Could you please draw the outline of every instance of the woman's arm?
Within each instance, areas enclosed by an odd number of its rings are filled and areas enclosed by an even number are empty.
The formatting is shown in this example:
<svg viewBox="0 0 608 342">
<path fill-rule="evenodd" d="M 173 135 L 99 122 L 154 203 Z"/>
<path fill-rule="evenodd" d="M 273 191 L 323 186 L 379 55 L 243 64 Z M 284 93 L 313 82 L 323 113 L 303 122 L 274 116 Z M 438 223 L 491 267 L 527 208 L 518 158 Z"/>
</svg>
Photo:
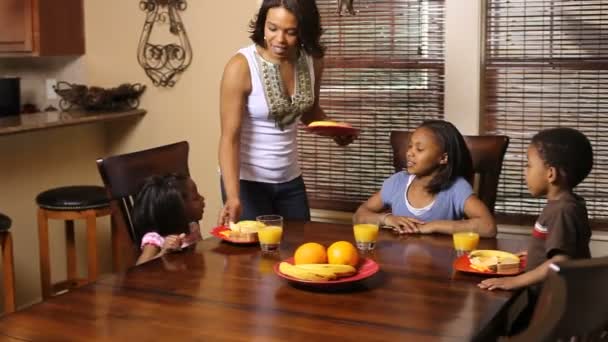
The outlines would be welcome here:
<svg viewBox="0 0 608 342">
<path fill-rule="evenodd" d="M 420 233 L 438 233 L 451 234 L 457 232 L 464 232 L 473 231 L 478 232 L 481 237 L 495 237 L 497 232 L 495 219 L 489 211 L 485 204 L 475 195 L 472 195 L 465 201 L 464 212 L 467 219 L 461 220 L 440 220 L 427 223 L 419 227 Z"/>
<path fill-rule="evenodd" d="M 559 253 L 532 270 L 513 277 L 494 278 L 486 279 L 477 285 L 481 288 L 490 290 L 499 289 L 510 290 L 524 287 L 539 283 L 544 280 L 547 276 L 550 264 L 557 262 L 568 260 L 568 256 Z"/>
<path fill-rule="evenodd" d="M 226 201 L 218 219 L 218 225 L 224 224 L 228 221 L 238 221 L 241 211 L 241 207 L 239 195 L 240 151 L 240 135 L 243 113 L 246 101 L 246 97 L 251 91 L 251 82 L 247 60 L 242 54 L 236 54 L 227 64 L 221 81 L 220 98 L 221 135 L 219 146 L 219 162 L 226 195 Z"/>
<path fill-rule="evenodd" d="M 160 255 L 161 249 L 161 248 L 155 245 L 149 244 L 145 244 L 142 249 L 142 251 L 139 257 L 136 262 L 136 265 L 139 265 L 155 258 Z"/>
</svg>

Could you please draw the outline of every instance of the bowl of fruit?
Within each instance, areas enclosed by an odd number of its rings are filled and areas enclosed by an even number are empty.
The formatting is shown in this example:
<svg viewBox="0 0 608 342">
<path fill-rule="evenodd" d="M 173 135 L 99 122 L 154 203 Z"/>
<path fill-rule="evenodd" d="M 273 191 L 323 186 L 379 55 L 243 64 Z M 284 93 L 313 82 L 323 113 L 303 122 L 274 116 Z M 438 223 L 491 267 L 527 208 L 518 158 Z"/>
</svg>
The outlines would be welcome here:
<svg viewBox="0 0 608 342">
<path fill-rule="evenodd" d="M 292 257 L 275 264 L 274 269 L 275 273 L 280 277 L 294 283 L 310 285 L 321 287 L 331 287 L 338 284 L 353 283 L 370 277 L 379 271 L 379 265 L 372 259 L 359 257 L 358 251 L 350 242 L 344 241 L 338 241 L 330 245 L 327 249 L 321 244 L 314 242 L 305 243 L 299 246 Z"/>
</svg>

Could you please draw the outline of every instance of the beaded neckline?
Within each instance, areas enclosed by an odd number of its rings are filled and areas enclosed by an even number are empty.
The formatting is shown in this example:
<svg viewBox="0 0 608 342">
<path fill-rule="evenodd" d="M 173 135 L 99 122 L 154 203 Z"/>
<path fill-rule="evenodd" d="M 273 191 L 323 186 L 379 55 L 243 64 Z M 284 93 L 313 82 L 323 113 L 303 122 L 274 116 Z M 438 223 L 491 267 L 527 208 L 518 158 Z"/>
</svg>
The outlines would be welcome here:
<svg viewBox="0 0 608 342">
<path fill-rule="evenodd" d="M 293 95 L 289 96 L 281 77 L 279 65 L 266 60 L 256 51 L 255 54 L 260 71 L 260 78 L 268 106 L 269 112 L 269 118 L 275 121 L 276 126 L 283 130 L 287 126 L 295 122 L 297 118 L 310 109 L 314 103 L 314 94 L 312 90 L 311 77 L 310 72 L 305 53 L 300 52 L 295 65 L 295 87 Z"/>
</svg>

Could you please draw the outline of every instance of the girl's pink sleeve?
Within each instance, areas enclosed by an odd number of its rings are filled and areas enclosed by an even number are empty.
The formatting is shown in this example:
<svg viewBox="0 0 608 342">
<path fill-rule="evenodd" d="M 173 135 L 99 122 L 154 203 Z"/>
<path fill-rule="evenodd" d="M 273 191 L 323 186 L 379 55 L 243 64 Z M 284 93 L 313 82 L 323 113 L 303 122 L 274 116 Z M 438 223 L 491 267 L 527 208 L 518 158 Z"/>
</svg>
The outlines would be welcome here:
<svg viewBox="0 0 608 342">
<path fill-rule="evenodd" d="M 140 248 L 143 248 L 147 244 L 149 244 L 162 248 L 164 242 L 164 238 L 157 233 L 155 232 L 151 232 L 147 233 L 143 236 Z"/>
</svg>

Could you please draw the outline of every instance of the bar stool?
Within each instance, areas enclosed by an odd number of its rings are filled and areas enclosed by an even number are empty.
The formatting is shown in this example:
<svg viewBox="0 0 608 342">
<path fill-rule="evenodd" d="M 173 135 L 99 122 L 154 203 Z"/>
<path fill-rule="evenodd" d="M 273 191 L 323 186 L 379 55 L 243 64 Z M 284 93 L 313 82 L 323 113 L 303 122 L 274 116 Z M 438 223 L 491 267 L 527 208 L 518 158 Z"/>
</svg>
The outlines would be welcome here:
<svg viewBox="0 0 608 342">
<path fill-rule="evenodd" d="M 77 287 L 96 280 L 98 275 L 96 229 L 96 217 L 110 215 L 111 212 L 108 199 L 104 188 L 99 186 L 68 186 L 51 189 L 43 192 L 36 197 L 36 201 L 39 207 L 38 212 L 38 220 L 42 295 L 45 300 L 58 292 L 68 289 Z M 48 219 L 65 220 L 67 268 L 67 280 L 55 284 L 51 284 L 48 231 Z M 77 218 L 86 220 L 87 235 L 87 259 L 88 273 L 86 279 L 78 278 L 75 242 L 74 235 L 74 222 Z"/>
<path fill-rule="evenodd" d="M 0 214 L 0 243 L 2 250 L 3 279 L 4 291 L 4 309 L 5 313 L 15 312 L 15 297 L 14 274 L 14 270 L 13 249 L 11 232 L 9 230 L 11 226 L 11 219 L 7 216 L 1 213 Z"/>
</svg>

